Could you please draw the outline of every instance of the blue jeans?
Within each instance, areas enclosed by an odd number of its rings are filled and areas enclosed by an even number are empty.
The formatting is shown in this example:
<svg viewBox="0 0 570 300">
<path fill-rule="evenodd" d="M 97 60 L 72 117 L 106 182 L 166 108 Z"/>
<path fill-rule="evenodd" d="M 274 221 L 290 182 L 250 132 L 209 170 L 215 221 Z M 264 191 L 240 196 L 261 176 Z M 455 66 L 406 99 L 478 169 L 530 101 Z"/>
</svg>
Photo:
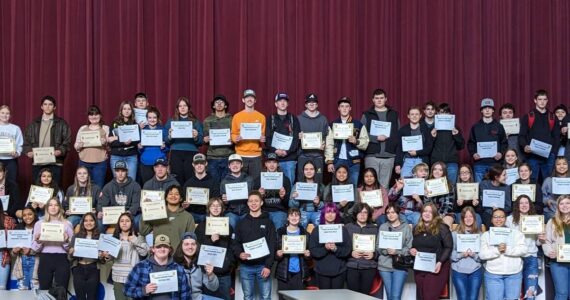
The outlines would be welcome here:
<svg viewBox="0 0 570 300">
<path fill-rule="evenodd" d="M 268 278 L 261 278 L 261 272 L 265 265 L 252 265 L 240 264 L 240 279 L 242 286 L 244 296 L 244 300 L 251 300 L 255 299 L 256 283 L 259 289 L 260 297 L 258 298 L 265 300 L 270 300 L 271 298 L 272 285 L 271 281 L 272 279 L 270 275 Z"/>
<path fill-rule="evenodd" d="M 477 300 L 479 295 L 479 291 L 482 283 L 483 275 L 483 266 L 477 270 L 469 274 L 465 273 L 461 273 L 454 270 L 452 270 L 452 279 L 455 289 L 456 289 L 457 299 L 473 300 Z"/>
<path fill-rule="evenodd" d="M 211 291 L 207 288 L 203 288 L 203 291 L 204 295 L 208 295 L 220 298 L 220 299 L 229 300 L 231 299 L 230 293 L 231 283 L 231 278 L 230 274 L 225 276 L 218 276 L 219 286 L 217 290 L 215 291 Z"/>
<path fill-rule="evenodd" d="M 421 158 L 417 158 L 407 157 L 403 159 L 403 165 L 401 166 L 401 170 L 400 175 L 405 178 L 408 178 L 413 176 L 413 168 L 417 165 L 423 162 Z"/>
<path fill-rule="evenodd" d="M 359 175 L 360 171 L 360 164 L 358 163 L 355 164 L 351 162 L 353 161 L 343 159 L 335 158 L 334 163 L 335 171 L 339 166 L 343 165 L 348 166 L 349 170 L 349 178 L 351 182 L 356 187 L 358 184 Z"/>
<path fill-rule="evenodd" d="M 523 281 L 524 289 L 523 293 L 525 299 L 535 299 L 535 295 L 537 294 L 538 290 L 538 279 L 539 273 L 538 264 L 538 260 L 536 256 L 529 256 L 527 257 L 523 257 Z"/>
<path fill-rule="evenodd" d="M 400 300 L 402 295 L 403 287 L 405 283 L 408 273 L 406 270 L 393 269 L 393 271 L 381 271 L 379 272 L 383 282 L 384 287 L 386 291 L 387 296 L 386 300 Z"/>
<path fill-rule="evenodd" d="M 400 213 L 400 219 L 404 218 L 407 222 L 408 224 L 412 224 L 414 228 L 418 223 L 420 218 L 420 214 L 419 212 L 411 211 L 403 211 L 405 212 Z"/>
<path fill-rule="evenodd" d="M 514 274 L 508 275 L 503 275 L 493 274 L 485 271 L 484 280 L 486 288 L 486 300 L 510 300 L 519 299 L 521 289 L 522 279 L 522 272 Z"/>
<path fill-rule="evenodd" d="M 7 289 L 7 285 L 10 275 L 10 263 L 7 263 L 3 268 L 1 265 L 3 262 L 1 254 L 0 256 L 0 290 L 5 290 Z"/>
<path fill-rule="evenodd" d="M 290 184 L 294 184 L 296 177 L 296 168 L 297 162 L 295 161 L 281 161 L 283 162 L 279 162 L 279 164 L 280 168 L 284 175 L 285 176 L 290 180 Z"/>
<path fill-rule="evenodd" d="M 550 176 L 552 172 L 554 164 L 555 158 L 555 153 L 550 153 L 549 157 L 545 158 L 539 157 L 535 155 L 529 155 L 526 162 L 529 164 L 531 170 L 534 170 L 531 174 L 531 179 L 537 181 L 539 177 L 539 173 L 542 174 L 542 180 L 543 180 Z"/>
<path fill-rule="evenodd" d="M 198 213 L 192 212 L 189 213 L 193 216 L 193 217 L 195 224 L 199 224 L 204 222 L 206 220 L 206 216 L 207 215 Z"/>
<path fill-rule="evenodd" d="M 473 169 L 475 182 L 479 183 L 481 182 L 488 171 L 493 165 L 493 163 L 476 163 L 473 165 Z"/>
<path fill-rule="evenodd" d="M 551 260 L 550 265 L 550 269 L 554 286 L 555 294 L 555 300 L 567 300 L 570 295 L 570 263 L 559 263 Z"/>
<path fill-rule="evenodd" d="M 89 163 L 79 160 L 79 164 L 77 165 L 86 167 L 90 175 L 91 179 L 92 182 L 102 189 L 104 187 L 107 169 L 107 163 L 108 162 L 104 161 L 97 163 Z"/>
<path fill-rule="evenodd" d="M 446 164 L 447 168 L 447 177 L 451 184 L 455 185 L 456 182 L 458 177 L 458 164 L 456 163 L 448 163 Z"/>
<path fill-rule="evenodd" d="M 126 162 L 128 170 L 128 176 L 132 178 L 134 180 L 136 180 L 137 174 L 138 160 L 137 155 L 127 156 L 121 156 L 111 155 L 110 158 L 110 166 L 113 171 L 112 174 L 114 179 L 115 177 L 114 166 L 116 162 L 122 160 Z"/>
<path fill-rule="evenodd" d="M 32 280 L 33 276 L 33 272 L 35 263 L 35 256 L 31 256 L 21 255 L 22 264 L 23 278 L 19 279 L 12 277 L 10 281 L 10 289 L 13 290 L 17 289 L 22 290 L 26 290 L 36 288 Z"/>
<path fill-rule="evenodd" d="M 287 213 L 282 211 L 276 211 L 272 212 L 268 212 L 270 220 L 272 221 L 274 225 L 276 230 L 284 226 L 286 226 L 285 225 L 287 221 Z"/>
<path fill-rule="evenodd" d="M 222 158 L 224 159 L 208 159 L 207 173 L 219 182 L 228 174 L 229 174 L 228 163 L 228 159 L 226 158 Z M 183 184 L 185 183 L 180 183 Z"/>
<path fill-rule="evenodd" d="M 247 214 L 241 215 L 236 214 L 231 212 L 228 212 L 224 215 L 229 218 L 229 221 L 231 228 L 235 230 L 238 222 L 243 219 L 244 219 Z"/>
<path fill-rule="evenodd" d="M 301 225 L 303 228 L 307 228 L 308 224 L 310 223 L 314 225 L 319 225 L 320 221 L 320 211 L 306 212 L 308 211 L 301 211 Z"/>
</svg>

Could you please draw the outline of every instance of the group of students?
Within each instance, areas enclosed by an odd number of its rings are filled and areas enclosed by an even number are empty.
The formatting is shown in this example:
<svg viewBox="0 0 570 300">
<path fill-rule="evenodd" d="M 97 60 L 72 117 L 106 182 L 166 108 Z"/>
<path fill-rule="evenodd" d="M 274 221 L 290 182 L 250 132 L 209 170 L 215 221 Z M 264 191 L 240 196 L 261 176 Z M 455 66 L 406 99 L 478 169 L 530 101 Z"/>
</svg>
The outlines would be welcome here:
<svg viewBox="0 0 570 300">
<path fill-rule="evenodd" d="M 56 100 L 48 95 L 41 99 L 42 116 L 33 121 L 24 132 L 9 122 L 10 108 L 0 106 L 0 135 L 13 141 L 14 152 L 0 154 L 0 196 L 10 201 L 3 202 L 0 224 L 6 230 L 20 229 L 35 230 L 32 247 L 3 250 L 0 285 L 6 287 L 10 271 L 21 289 L 35 287 L 44 290 L 55 284 L 67 287 L 71 270 L 78 299 L 96 296 L 100 265 L 112 261 L 112 275 L 116 297 L 146 298 L 157 289 L 145 279 L 149 273 L 175 267 L 187 280 L 178 280 L 180 297 L 216 297 L 229 300 L 232 273 L 239 261 L 240 278 L 246 300 L 253 297 L 257 280 L 263 299 L 270 299 L 272 264 L 277 263 L 274 273 L 280 289 L 301 289 L 312 271 L 307 268 L 309 260 L 315 260 L 314 270 L 319 288 L 347 288 L 364 293 L 370 292 L 374 275 L 379 271 L 390 299 L 400 299 L 411 256 L 421 253 L 436 253 L 437 263 L 434 272 L 414 271 L 419 294 L 424 299 L 438 298 L 451 269 L 457 293 L 469 299 L 478 295 L 483 272 L 486 285 L 495 287 L 488 299 L 514 299 L 523 281 L 525 296 L 532 299 L 539 291 L 537 259 L 541 245 L 550 262 L 557 297 L 567 297 L 570 282 L 565 262 L 556 263 L 558 245 L 565 244 L 564 235 L 570 224 L 566 207 L 570 190 L 561 192 L 556 178 L 568 178 L 567 108 L 560 104 L 552 114 L 547 110 L 548 94 L 542 89 L 534 94 L 535 109 L 515 122 L 502 121 L 514 118 L 514 105 L 506 104 L 500 108 L 501 121 L 494 119 L 495 103 L 488 97 L 481 101 L 481 119 L 471 129 L 466 145 L 474 164 L 460 164 L 459 153 L 465 146 L 462 130 L 453 126 L 441 130 L 439 116 L 452 115 L 448 104 L 427 102 L 423 108 L 412 106 L 408 111 L 409 124 L 401 126 L 398 113 L 386 105 L 388 99 L 385 91 L 378 89 L 372 93 L 372 107 L 358 120 L 351 115 L 351 99 L 344 97 L 337 101 L 339 116 L 331 123 L 319 112 L 317 95 L 309 94 L 305 99 L 305 110 L 298 117 L 288 111 L 289 96 L 282 92 L 275 96 L 276 112 L 267 118 L 255 109 L 257 98 L 255 91 L 248 89 L 243 94 L 244 109 L 232 116 L 228 111 L 229 103 L 225 96 L 217 94 L 211 102 L 212 114 L 201 123 L 191 110 L 190 100 L 182 96 L 177 100 L 173 116 L 162 126 L 160 110 L 151 106 L 145 93 L 136 94 L 134 103 L 123 101 L 111 126 L 104 125 L 101 111 L 96 105 L 88 108 L 88 123 L 79 129 L 73 148 L 79 153 L 79 163 L 73 185 L 64 192 L 59 188 L 64 159 L 71 147 L 70 129 L 66 122 L 55 115 Z M 33 164 L 34 185 L 53 189 L 53 198 L 44 204 L 20 199 L 17 183 L 17 159 L 22 152 L 34 160 L 34 148 L 54 147 L 55 163 Z M 118 258 L 102 252 L 99 259 L 73 258 L 74 238 L 96 239 L 107 230 L 122 243 Z M 456 234 L 481 234 L 481 228 L 513 227 L 512 242 L 491 246 L 482 233 L 480 251 L 456 252 Z M 353 250 L 353 234 L 380 236 L 382 231 L 403 232 L 401 249 L 385 249 L 378 243 L 374 251 Z M 144 221 L 141 216 L 141 195 L 143 190 L 164 191 L 167 219 Z M 139 130 L 161 130 L 162 146 L 143 146 L 139 141 L 121 140 L 119 126 L 138 125 Z M 404 193 L 408 179 L 437 179 L 446 178 L 447 193 L 431 196 L 427 193 Z M 227 249 L 223 268 L 196 265 L 200 245 L 214 245 Z M 519 232 L 521 215 L 545 214 L 546 231 L 533 237 Z M 343 223 L 343 242 L 319 243 L 319 229 L 306 233 L 310 223 L 316 226 Z M 65 223 L 64 243 L 40 241 L 38 232 L 42 222 Z M 306 235 L 308 239 L 306 251 L 297 255 L 283 254 L 282 235 Z M 227 235 L 205 235 L 206 217 L 228 217 L 231 233 Z M 68 199 L 78 196 L 92 197 L 93 212 L 82 215 L 71 214 Z M 265 238 L 270 255 L 250 260 L 242 244 Z M 125 210 L 113 227 L 102 223 L 104 207 L 123 206 Z M 280 189 L 263 188 L 262 172 L 282 172 L 282 184 Z M 187 194 L 188 187 L 209 189 L 209 204 L 194 204 Z M 173 122 L 192 121 L 192 137 L 173 138 Z M 478 193 L 470 199 L 460 199 L 457 183 L 478 183 Z M 316 184 L 316 197 L 311 200 L 300 197 L 299 183 Z M 512 184 L 534 185 L 534 194 L 513 197 Z M 237 199 L 226 188 L 245 182 L 249 198 Z M 354 195 L 349 199 L 335 199 L 335 188 L 352 185 Z M 488 190 L 502 195 L 503 205 L 486 205 Z M 381 204 L 369 205 L 362 200 L 364 192 L 377 192 Z M 100 143 L 86 145 L 83 138 L 87 132 L 99 132 Z M 332 174 L 332 181 L 326 186 L 323 181 L 324 169 Z M 112 168 L 113 180 L 106 182 L 107 164 Z M 144 237 L 152 233 L 155 245 L 148 245 Z M 228 136 L 227 142 L 220 144 L 217 136 Z"/>
</svg>

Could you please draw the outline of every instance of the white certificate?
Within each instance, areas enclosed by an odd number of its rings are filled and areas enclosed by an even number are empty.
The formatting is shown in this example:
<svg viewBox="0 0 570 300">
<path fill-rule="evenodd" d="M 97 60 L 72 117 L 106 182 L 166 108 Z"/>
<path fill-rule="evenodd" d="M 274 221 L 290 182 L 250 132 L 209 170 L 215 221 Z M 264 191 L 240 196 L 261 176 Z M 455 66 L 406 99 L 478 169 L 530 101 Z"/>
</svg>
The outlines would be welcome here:
<svg viewBox="0 0 570 300">
<path fill-rule="evenodd" d="M 313 133 L 306 132 L 308 133 L 303 133 L 303 136 L 301 140 L 302 149 L 307 150 L 311 149 L 315 149 L 320 150 L 322 145 L 322 133 L 320 132 L 311 132 Z"/>
<path fill-rule="evenodd" d="M 153 294 L 158 294 L 178 291 L 178 278 L 176 270 L 167 270 L 169 271 L 155 272 L 149 273 L 150 283 L 153 283 L 157 285 L 157 288 Z"/>
<path fill-rule="evenodd" d="M 70 197 L 69 200 L 69 209 L 71 214 L 73 214 L 82 215 L 87 213 L 92 212 L 92 197 Z"/>
<path fill-rule="evenodd" d="M 552 145 L 535 139 L 532 139 L 530 144 L 530 148 L 532 153 L 545 158 L 548 158 L 550 154 L 552 147 Z"/>
<path fill-rule="evenodd" d="M 117 224 L 119 218 L 121 214 L 125 212 L 125 207 L 123 206 L 113 206 L 109 207 L 103 207 L 102 209 L 103 215 L 102 222 L 104 225 Z"/>
<path fill-rule="evenodd" d="M 10 248 L 14 248 L 18 247 L 23 248 L 31 248 L 33 236 L 31 230 L 8 230 L 7 233 L 7 247 Z"/>
<path fill-rule="evenodd" d="M 423 139 L 422 135 L 414 135 L 412 136 L 402 136 L 401 141 L 402 139 L 402 151 L 406 152 L 411 151 L 419 151 L 423 149 Z"/>
<path fill-rule="evenodd" d="M 0 249 L 7 248 L 6 231 L 4 230 L 0 230 Z"/>
<path fill-rule="evenodd" d="M 14 152 L 16 152 L 16 145 L 14 139 L 9 137 L 0 137 L 0 154 L 10 154 Z"/>
<path fill-rule="evenodd" d="M 449 194 L 449 190 L 448 183 L 446 177 L 440 177 L 440 178 L 428 180 L 425 181 L 425 188 L 427 192 L 427 197 L 431 197 Z"/>
<path fill-rule="evenodd" d="M 318 225 L 319 235 L 319 243 L 342 243 L 343 241 L 342 224 L 320 224 L 322 225 Z"/>
<path fill-rule="evenodd" d="M 333 138 L 336 139 L 348 139 L 348 137 L 353 135 L 353 131 L 354 127 L 353 123 L 333 123 L 333 129 L 332 127 L 333 134 Z"/>
<path fill-rule="evenodd" d="M 112 234 L 100 234 L 98 249 L 100 251 L 107 252 L 112 256 L 116 258 L 121 248 L 121 242 L 118 238 L 114 238 Z"/>
<path fill-rule="evenodd" d="M 3 210 L 6 211 L 7 211 L 9 206 L 10 200 L 10 195 L 6 195 L 4 196 L 0 196 L 0 200 L 2 204 Z"/>
<path fill-rule="evenodd" d="M 421 178 L 405 178 L 404 180 L 403 195 L 406 196 L 411 196 L 415 194 L 422 196 L 425 194 L 425 179 Z"/>
<path fill-rule="evenodd" d="M 29 202 L 32 202 L 45 205 L 53 196 L 54 189 L 52 188 L 47 188 L 34 185 L 31 185 L 29 194 L 28 199 Z"/>
<path fill-rule="evenodd" d="M 141 195 L 140 202 L 165 202 L 165 193 L 164 191 L 146 190 L 141 190 Z"/>
<path fill-rule="evenodd" d="M 509 245 L 511 243 L 512 239 L 512 229 L 504 227 L 490 227 L 489 230 L 489 245 L 498 245 L 502 243 Z"/>
<path fill-rule="evenodd" d="M 40 236 L 39 240 L 41 241 L 62 242 L 64 241 L 64 225 L 61 223 L 52 223 L 42 222 L 40 232 Z"/>
<path fill-rule="evenodd" d="M 203 266 L 208 265 L 212 265 L 213 267 L 222 268 L 223 266 L 227 250 L 226 248 L 206 245 L 201 245 L 198 259 L 197 264 Z"/>
<path fill-rule="evenodd" d="M 421 252 L 417 252 L 415 257 L 413 270 L 414 269 L 415 270 L 429 272 L 435 272 L 436 258 L 436 253 Z"/>
<path fill-rule="evenodd" d="M 99 130 L 94 131 L 88 130 L 86 131 L 80 131 L 79 134 L 79 140 L 83 143 L 83 147 L 87 148 L 90 147 L 100 147 L 102 144 Z"/>
<path fill-rule="evenodd" d="M 379 233 L 378 248 L 385 249 L 393 249 L 398 250 L 402 249 L 403 245 L 403 232 L 389 231 L 379 231 Z"/>
<path fill-rule="evenodd" d="M 144 146 L 162 146 L 163 142 L 163 134 L 162 130 L 158 129 L 159 130 L 147 129 L 143 129 L 141 132 L 141 145 Z"/>
<path fill-rule="evenodd" d="M 135 122 L 138 124 L 142 123 L 141 122 L 145 124 L 147 123 L 147 114 L 148 110 L 146 109 L 144 109 L 134 108 L 134 114 Z"/>
<path fill-rule="evenodd" d="M 260 123 L 241 123 L 240 126 L 240 135 L 242 139 L 247 140 L 258 140 L 261 138 L 262 132 L 262 124 Z"/>
<path fill-rule="evenodd" d="M 271 144 L 271 148 L 272 147 L 276 149 L 284 150 L 288 151 L 291 147 L 293 139 L 293 137 L 291 136 L 285 135 L 275 132 L 274 132 Z"/>
<path fill-rule="evenodd" d="M 468 200 L 478 199 L 479 197 L 479 184 L 477 183 L 457 183 L 456 185 L 457 195 L 457 199 Z"/>
<path fill-rule="evenodd" d="M 552 194 L 559 195 L 563 195 L 570 194 L 570 178 L 556 177 L 552 177 Z"/>
<path fill-rule="evenodd" d="M 370 191 L 360 191 L 360 194 L 361 202 L 366 203 L 371 207 L 373 208 L 382 207 L 383 205 L 383 201 L 382 194 L 381 190 L 374 190 Z"/>
<path fill-rule="evenodd" d="M 142 214 L 142 219 L 145 221 L 158 220 L 167 219 L 166 204 L 164 201 L 159 202 L 145 201 L 140 203 Z"/>
<path fill-rule="evenodd" d="M 124 143 L 125 142 L 129 140 L 134 141 L 140 141 L 140 136 L 139 125 L 135 124 L 131 125 L 127 125 L 119 126 L 118 125 L 117 130 L 119 138 L 119 141 Z"/>
<path fill-rule="evenodd" d="M 318 188 L 318 184 L 316 183 L 309 183 L 297 182 L 295 186 L 295 190 L 298 194 L 298 196 L 294 199 L 298 200 L 302 200 L 313 201 L 317 196 Z"/>
<path fill-rule="evenodd" d="M 282 249 L 284 253 L 289 254 L 303 254 L 306 249 L 306 244 L 307 242 L 306 235 L 282 235 Z"/>
<path fill-rule="evenodd" d="M 570 244 L 558 244 L 557 258 L 557 262 L 570 262 Z"/>
<path fill-rule="evenodd" d="M 237 183 L 225 184 L 226 195 L 227 197 L 227 201 L 248 199 L 248 186 L 247 182 L 239 182 L 241 183 Z"/>
<path fill-rule="evenodd" d="M 270 253 L 265 237 L 249 242 L 245 243 L 242 244 L 245 253 L 250 254 L 250 256 L 247 260 L 251 260 L 264 257 L 270 254 Z"/>
<path fill-rule="evenodd" d="M 171 121 L 171 126 L 172 132 L 171 130 L 170 137 L 173 138 L 193 138 L 193 125 L 192 121 Z"/>
<path fill-rule="evenodd" d="M 73 247 L 74 249 L 73 256 L 76 257 L 86 258 L 97 259 L 99 255 L 98 251 L 98 240 L 90 239 L 79 238 L 75 238 L 75 243 Z"/>
<path fill-rule="evenodd" d="M 459 252 L 466 252 L 470 251 L 476 253 L 480 252 L 480 234 L 457 234 L 456 237 L 456 251 Z"/>
<path fill-rule="evenodd" d="M 513 118 L 511 119 L 501 119 L 500 122 L 503 126 L 507 135 L 518 135 L 520 131 L 520 125 L 519 118 Z"/>
<path fill-rule="evenodd" d="M 263 188 L 267 190 L 280 190 L 283 186 L 283 173 L 281 172 L 263 172 L 259 173 L 261 174 L 260 180 L 261 188 Z"/>
<path fill-rule="evenodd" d="M 482 205 L 483 207 L 487 207 L 491 208 L 495 207 L 504 209 L 505 205 L 505 193 L 504 191 L 492 190 L 483 190 Z"/>
<path fill-rule="evenodd" d="M 517 198 L 521 195 L 527 195 L 533 203 L 535 201 L 536 189 L 536 185 L 534 184 L 513 184 L 512 187 L 512 201 L 516 201 Z"/>
<path fill-rule="evenodd" d="M 435 120 L 435 124 L 434 126 L 436 130 L 446 130 L 450 131 L 454 129 L 455 127 L 455 115 L 445 114 L 438 114 L 434 116 Z"/>
<path fill-rule="evenodd" d="M 539 234 L 544 232 L 544 216 L 542 215 L 524 215 L 522 216 L 521 217 L 521 222 L 520 229 L 521 227 L 521 232 L 525 234 Z"/>
<path fill-rule="evenodd" d="M 477 154 L 478 154 L 480 158 L 492 158 L 498 153 L 497 142 L 495 141 L 492 142 L 478 142 L 477 145 Z"/>
<path fill-rule="evenodd" d="M 353 234 L 353 251 L 370 252 L 374 252 L 376 243 L 375 244 L 376 237 L 375 235 L 365 234 L 355 234 L 357 233 Z"/>
<path fill-rule="evenodd" d="M 210 146 L 220 146 L 231 145 L 231 130 L 228 128 L 224 129 L 210 129 L 209 132 L 209 136 L 210 140 L 209 142 Z"/>
<path fill-rule="evenodd" d="M 390 137 L 391 129 L 391 122 L 380 121 L 376 120 L 371 120 L 370 131 L 370 135 L 373 136 L 379 136 L 383 135 L 387 137 Z"/>
<path fill-rule="evenodd" d="M 37 148 L 33 148 L 32 150 L 33 154 L 33 164 L 35 165 L 39 165 L 55 163 L 56 161 L 55 155 L 55 151 L 54 147 L 41 147 Z"/>
<path fill-rule="evenodd" d="M 206 217 L 206 220 L 205 235 L 211 235 L 218 234 L 224 236 L 229 236 L 229 217 Z"/>
<path fill-rule="evenodd" d="M 209 200 L 209 189 L 207 188 L 187 187 L 186 196 L 186 201 L 189 201 L 190 204 L 195 205 L 207 205 L 207 204 Z"/>
<path fill-rule="evenodd" d="M 346 184 L 344 185 L 332 185 L 331 188 L 332 194 L 332 198 L 333 202 L 338 202 L 345 201 L 352 202 L 355 200 L 354 197 L 354 186 L 351 184 Z"/>
<path fill-rule="evenodd" d="M 519 180 L 518 168 L 519 167 L 515 168 L 505 169 L 506 175 L 506 184 L 508 185 L 512 185 L 518 178 Z"/>
</svg>

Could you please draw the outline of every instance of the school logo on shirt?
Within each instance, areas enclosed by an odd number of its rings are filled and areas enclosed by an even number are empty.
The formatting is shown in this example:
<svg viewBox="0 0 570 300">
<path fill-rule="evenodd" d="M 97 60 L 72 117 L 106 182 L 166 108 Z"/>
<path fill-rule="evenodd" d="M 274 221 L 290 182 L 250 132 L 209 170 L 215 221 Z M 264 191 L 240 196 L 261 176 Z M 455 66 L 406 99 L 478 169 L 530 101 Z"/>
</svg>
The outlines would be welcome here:
<svg viewBox="0 0 570 300">
<path fill-rule="evenodd" d="M 260 225 L 260 229 L 265 229 L 265 225 Z"/>
</svg>

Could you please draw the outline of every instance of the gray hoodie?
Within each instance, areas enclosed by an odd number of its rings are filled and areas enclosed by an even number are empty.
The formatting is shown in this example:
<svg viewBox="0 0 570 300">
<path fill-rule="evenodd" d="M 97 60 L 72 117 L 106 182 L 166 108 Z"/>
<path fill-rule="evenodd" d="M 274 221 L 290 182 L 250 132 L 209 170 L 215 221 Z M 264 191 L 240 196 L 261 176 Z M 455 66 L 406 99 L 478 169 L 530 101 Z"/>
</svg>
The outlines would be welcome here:
<svg viewBox="0 0 570 300">
<path fill-rule="evenodd" d="M 133 216 L 137 215 L 140 209 L 140 199 L 141 189 L 138 183 L 135 182 L 131 177 L 127 177 L 127 180 L 123 183 L 118 183 L 116 179 L 114 179 L 105 185 L 103 189 L 101 198 L 97 205 L 97 211 L 101 212 L 103 207 L 114 206 L 124 206 L 126 211 L 130 211 Z"/>
<path fill-rule="evenodd" d="M 192 300 L 202 300 L 202 290 L 204 286 L 211 291 L 216 291 L 219 286 L 219 282 L 217 277 L 214 273 L 212 279 L 208 278 L 208 275 L 198 266 L 193 266 L 189 269 L 185 269 L 185 273 L 192 291 Z"/>
<path fill-rule="evenodd" d="M 451 259 L 452 263 L 451 266 L 452 270 L 457 272 L 466 274 L 470 274 L 482 267 L 481 266 L 481 261 L 479 257 L 478 253 L 474 253 L 474 255 L 465 257 L 464 258 L 463 253 L 457 252 L 457 232 L 452 232 L 453 244 L 454 246 L 451 255 Z"/>
<path fill-rule="evenodd" d="M 144 183 L 143 188 L 145 190 L 161 191 L 165 191 L 167 189 L 171 186 L 177 185 L 181 185 L 180 184 L 176 179 L 174 176 L 169 174 L 170 175 L 167 175 L 166 179 L 161 181 L 157 180 L 156 176 L 154 176 L 150 179 Z"/>
<path fill-rule="evenodd" d="M 380 226 L 379 231 L 403 232 L 402 239 L 402 249 L 395 251 L 399 255 L 409 255 L 409 251 L 412 247 L 412 242 L 413 238 L 411 226 L 407 222 L 400 220 L 401 224 L 396 227 L 392 227 L 388 221 Z M 387 249 L 379 248 L 378 251 L 380 254 L 378 258 L 378 270 L 383 271 L 393 271 L 392 261 L 392 257 L 388 254 Z"/>
</svg>

